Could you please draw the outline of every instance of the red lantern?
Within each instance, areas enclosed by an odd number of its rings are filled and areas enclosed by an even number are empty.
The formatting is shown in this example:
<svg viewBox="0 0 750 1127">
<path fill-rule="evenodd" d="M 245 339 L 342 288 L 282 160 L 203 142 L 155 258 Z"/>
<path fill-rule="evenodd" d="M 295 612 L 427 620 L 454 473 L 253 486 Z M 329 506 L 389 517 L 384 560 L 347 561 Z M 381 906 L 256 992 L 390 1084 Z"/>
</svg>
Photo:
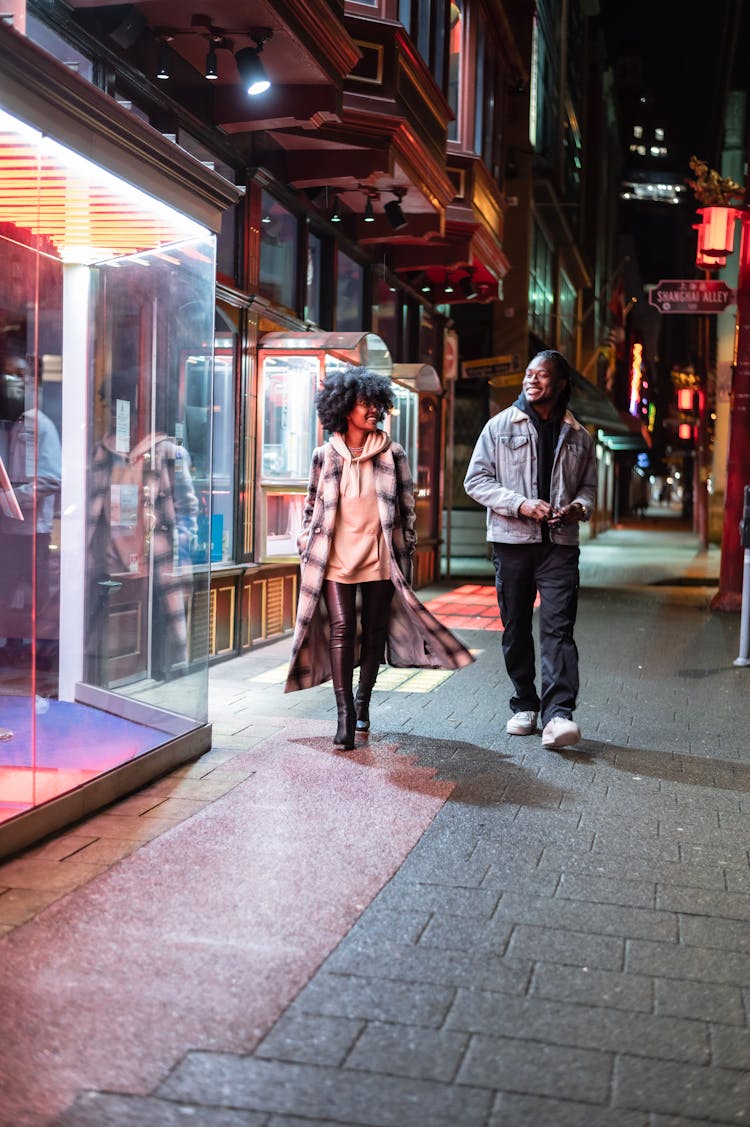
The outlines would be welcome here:
<svg viewBox="0 0 750 1127">
<path fill-rule="evenodd" d="M 688 387 L 682 387 L 677 390 L 677 401 L 679 410 L 692 413 L 694 404 L 694 393 L 692 389 Z"/>
<path fill-rule="evenodd" d="M 697 210 L 702 216 L 703 241 L 702 250 L 704 254 L 714 256 L 721 255 L 726 256 L 732 253 L 734 240 L 734 233 L 735 221 L 739 214 L 735 207 L 710 206 Z"/>
<path fill-rule="evenodd" d="M 685 423 L 680 423 L 678 430 L 678 435 L 681 440 L 689 440 L 692 436 L 692 428 L 691 424 Z"/>
<path fill-rule="evenodd" d="M 722 255 L 715 255 L 707 253 L 704 248 L 704 244 L 706 229 L 703 225 L 694 225 L 694 228 L 697 232 L 696 266 L 700 269 L 709 270 L 720 268 L 726 265 L 726 257 Z"/>
</svg>

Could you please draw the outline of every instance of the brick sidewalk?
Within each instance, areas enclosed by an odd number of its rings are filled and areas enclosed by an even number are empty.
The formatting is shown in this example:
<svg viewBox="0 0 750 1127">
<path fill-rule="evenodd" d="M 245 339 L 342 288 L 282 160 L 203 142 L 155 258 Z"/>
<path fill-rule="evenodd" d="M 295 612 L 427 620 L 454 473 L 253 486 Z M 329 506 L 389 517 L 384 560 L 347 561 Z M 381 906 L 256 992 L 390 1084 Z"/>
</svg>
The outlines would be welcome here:
<svg viewBox="0 0 750 1127">
<path fill-rule="evenodd" d="M 750 798 L 750 748 L 746 735 L 748 670 L 736 669 L 738 617 L 710 614 L 706 589 L 650 588 L 582 591 L 578 633 L 583 678 L 579 712 L 585 742 L 572 752 L 544 752 L 539 737 L 505 737 L 508 685 L 500 663 L 501 633 L 464 631 L 479 660 L 426 692 L 408 692 L 408 683 L 375 693 L 371 750 L 357 750 L 360 769 L 384 771 L 381 750 L 444 782 L 446 797 L 412 850 L 269 1028 L 238 1046 L 201 1048 L 185 1039 L 158 1083 L 136 1087 L 117 1082 L 117 1060 L 108 1083 L 83 1083 L 77 1099 L 55 1121 L 68 1127 L 201 1123 L 201 1127 L 299 1127 L 309 1123 L 413 1127 L 539 1127 L 666 1127 L 677 1124 L 750 1122 Z M 300 747 L 311 732 L 316 754 L 326 754 L 335 716 L 330 686 L 286 696 L 272 679 L 253 688 L 254 678 L 284 661 L 286 643 L 227 664 L 213 690 L 217 748 L 164 787 L 170 797 L 187 782 L 204 788 L 218 771 L 214 793 L 197 800 L 242 807 L 253 786 L 247 767 L 295 730 Z M 133 798 L 125 814 L 108 813 L 132 848 L 153 834 L 148 821 L 176 815 Z M 43 910 L 10 934 L 30 943 L 48 914 Z M 389 761 L 388 786 L 414 787 Z M 198 891 L 222 874 L 186 874 Z M 68 1035 L 86 1033 L 85 1015 L 72 1014 Z M 90 841 L 76 856 L 97 842 L 85 822 L 74 834 Z M 145 866 L 158 851 L 146 842 L 138 851 Z M 349 769 L 343 756 L 331 760 L 334 776 Z M 73 891 L 65 902 L 70 912 L 83 892 Z M 159 825 L 167 845 L 178 831 Z M 122 1076 L 131 1054 L 123 1044 Z M 162 937 L 143 934 L 146 947 Z"/>
</svg>

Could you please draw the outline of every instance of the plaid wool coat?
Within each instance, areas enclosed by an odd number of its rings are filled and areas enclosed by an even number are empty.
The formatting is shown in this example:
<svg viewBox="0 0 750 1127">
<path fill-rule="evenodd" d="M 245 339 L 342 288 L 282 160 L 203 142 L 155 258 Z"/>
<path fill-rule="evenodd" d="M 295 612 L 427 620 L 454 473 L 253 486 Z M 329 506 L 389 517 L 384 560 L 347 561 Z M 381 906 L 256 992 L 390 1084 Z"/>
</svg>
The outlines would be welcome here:
<svg viewBox="0 0 750 1127">
<path fill-rule="evenodd" d="M 412 556 L 416 543 L 413 485 L 405 453 L 400 445 L 393 443 L 372 458 L 378 507 L 383 536 L 391 558 L 391 577 L 395 590 L 388 623 L 386 661 L 395 667 L 460 668 L 474 660 L 467 648 L 423 606 L 411 589 Z M 314 686 L 331 678 L 327 616 L 321 595 L 335 524 L 344 458 L 327 442 L 314 450 L 299 546 L 301 553 L 300 593 L 288 676 L 285 691 L 290 692 Z"/>
</svg>

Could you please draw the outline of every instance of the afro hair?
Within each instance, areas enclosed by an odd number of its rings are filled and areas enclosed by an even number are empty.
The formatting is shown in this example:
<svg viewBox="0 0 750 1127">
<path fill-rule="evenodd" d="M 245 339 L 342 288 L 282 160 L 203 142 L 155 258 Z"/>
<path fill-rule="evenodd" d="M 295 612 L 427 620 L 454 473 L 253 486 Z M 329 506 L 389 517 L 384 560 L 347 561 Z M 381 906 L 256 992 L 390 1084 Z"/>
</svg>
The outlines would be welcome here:
<svg viewBox="0 0 750 1127">
<path fill-rule="evenodd" d="M 316 396 L 316 405 L 318 416 L 325 430 L 330 433 L 345 433 L 349 416 L 358 402 L 377 407 L 378 411 L 378 422 L 382 421 L 393 406 L 391 380 L 365 367 L 351 366 L 345 369 L 329 373 Z"/>
</svg>

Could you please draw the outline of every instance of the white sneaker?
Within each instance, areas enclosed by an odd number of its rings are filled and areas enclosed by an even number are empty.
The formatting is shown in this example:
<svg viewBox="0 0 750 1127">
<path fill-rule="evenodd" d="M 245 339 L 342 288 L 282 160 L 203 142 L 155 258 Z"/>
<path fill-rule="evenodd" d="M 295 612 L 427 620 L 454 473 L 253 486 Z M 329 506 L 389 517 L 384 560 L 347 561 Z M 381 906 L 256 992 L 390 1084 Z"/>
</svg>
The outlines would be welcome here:
<svg viewBox="0 0 750 1127">
<path fill-rule="evenodd" d="M 508 721 L 506 725 L 506 732 L 511 735 L 526 735 L 535 734 L 537 727 L 537 713 L 534 711 L 522 711 L 514 714 Z"/>
<path fill-rule="evenodd" d="M 581 740 L 581 733 L 577 724 L 571 719 L 559 716 L 553 718 L 545 725 L 542 735 L 542 746 L 548 748 L 557 748 L 570 746 L 577 743 Z"/>
</svg>

